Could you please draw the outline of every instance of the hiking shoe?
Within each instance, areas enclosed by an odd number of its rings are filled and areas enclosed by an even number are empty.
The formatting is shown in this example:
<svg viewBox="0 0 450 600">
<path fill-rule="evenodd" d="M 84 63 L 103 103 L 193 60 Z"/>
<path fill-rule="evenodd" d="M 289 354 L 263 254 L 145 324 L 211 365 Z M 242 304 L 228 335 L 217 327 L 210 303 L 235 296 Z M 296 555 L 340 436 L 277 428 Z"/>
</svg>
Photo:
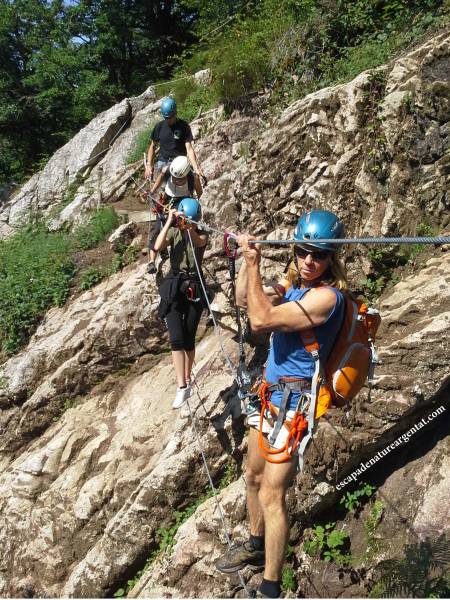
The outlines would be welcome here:
<svg viewBox="0 0 450 600">
<path fill-rule="evenodd" d="M 263 593 L 260 589 L 256 589 L 258 590 L 254 591 L 254 598 L 271 598 L 271 596 L 268 596 Z M 278 598 L 282 598 L 284 597 L 282 593 L 279 594 Z"/>
<path fill-rule="evenodd" d="M 157 268 L 156 267 L 155 262 L 149 262 L 147 266 L 147 273 L 153 275 L 151 274 L 155 274 L 157 272 Z"/>
<path fill-rule="evenodd" d="M 186 386 L 185 388 L 177 388 L 176 395 L 174 400 L 172 404 L 172 408 L 175 409 L 179 409 L 191 395 L 191 390 L 190 386 Z"/>
<path fill-rule="evenodd" d="M 215 565 L 218 570 L 224 573 L 232 573 L 240 570 L 247 566 L 257 568 L 264 567 L 265 559 L 265 554 L 263 550 L 256 550 L 251 546 L 249 541 L 244 542 L 233 546 L 221 557 L 216 561 Z"/>
</svg>

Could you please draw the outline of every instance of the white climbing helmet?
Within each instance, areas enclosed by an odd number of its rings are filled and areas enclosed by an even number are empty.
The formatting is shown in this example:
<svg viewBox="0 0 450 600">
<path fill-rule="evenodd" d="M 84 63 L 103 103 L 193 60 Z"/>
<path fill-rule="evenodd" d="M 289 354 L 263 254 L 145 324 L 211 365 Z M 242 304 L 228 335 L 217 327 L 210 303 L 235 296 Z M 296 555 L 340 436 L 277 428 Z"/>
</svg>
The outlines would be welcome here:
<svg viewBox="0 0 450 600">
<path fill-rule="evenodd" d="M 173 177 L 178 178 L 182 178 L 188 175 L 191 170 L 191 165 L 189 159 L 185 156 L 178 156 L 171 162 L 170 167 L 170 173 Z"/>
</svg>

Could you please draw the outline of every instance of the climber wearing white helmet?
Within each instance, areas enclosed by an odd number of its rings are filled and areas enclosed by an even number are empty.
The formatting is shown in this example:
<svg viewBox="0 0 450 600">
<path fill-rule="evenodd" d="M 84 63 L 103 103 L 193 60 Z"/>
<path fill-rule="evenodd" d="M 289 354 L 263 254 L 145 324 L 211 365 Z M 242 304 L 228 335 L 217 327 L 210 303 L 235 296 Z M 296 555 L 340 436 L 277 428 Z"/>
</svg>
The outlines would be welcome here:
<svg viewBox="0 0 450 600">
<path fill-rule="evenodd" d="M 151 196 L 157 192 L 165 182 L 164 190 L 159 198 L 159 204 L 155 205 L 156 215 L 156 219 L 153 227 L 149 235 L 148 248 L 149 246 L 149 261 L 147 269 L 149 274 L 155 274 L 157 270 L 155 263 L 157 253 L 154 248 L 154 244 L 159 233 L 165 222 L 163 205 L 177 209 L 179 203 L 182 198 L 196 196 L 198 200 L 202 194 L 202 188 L 198 179 L 194 177 L 189 159 L 185 156 L 178 156 L 171 162 L 170 166 L 163 167 L 150 191 Z"/>
</svg>

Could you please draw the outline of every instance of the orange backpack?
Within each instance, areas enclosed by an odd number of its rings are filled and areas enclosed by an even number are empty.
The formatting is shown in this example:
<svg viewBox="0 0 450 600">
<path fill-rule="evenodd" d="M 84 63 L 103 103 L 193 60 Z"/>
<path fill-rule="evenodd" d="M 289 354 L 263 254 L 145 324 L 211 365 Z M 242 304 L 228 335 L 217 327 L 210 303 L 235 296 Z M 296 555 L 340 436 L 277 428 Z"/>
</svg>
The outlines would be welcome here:
<svg viewBox="0 0 450 600">
<path fill-rule="evenodd" d="M 343 321 L 330 354 L 325 364 L 320 361 L 319 346 L 313 329 L 300 332 L 303 343 L 307 351 L 311 353 L 315 361 L 319 361 L 315 418 L 320 418 L 332 404 L 339 407 L 344 406 L 358 394 L 367 380 L 371 383 L 373 375 L 374 365 L 378 363 L 377 355 L 374 345 L 375 336 L 381 321 L 380 313 L 375 309 L 368 308 L 366 304 L 359 300 L 354 300 L 348 293 L 344 293 L 345 304 Z"/>
</svg>

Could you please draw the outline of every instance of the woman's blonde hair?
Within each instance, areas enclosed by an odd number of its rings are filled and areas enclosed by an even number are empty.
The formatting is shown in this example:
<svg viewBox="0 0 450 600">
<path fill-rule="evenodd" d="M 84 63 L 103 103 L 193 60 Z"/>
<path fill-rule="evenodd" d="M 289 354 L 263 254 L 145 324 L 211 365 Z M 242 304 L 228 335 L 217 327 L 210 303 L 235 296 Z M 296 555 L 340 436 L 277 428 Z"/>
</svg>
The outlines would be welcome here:
<svg viewBox="0 0 450 600">
<path fill-rule="evenodd" d="M 342 291 L 348 290 L 348 283 L 346 269 L 339 257 L 338 252 L 331 252 L 330 254 L 331 262 L 327 270 L 321 278 L 321 282 Z M 297 268 L 296 260 L 294 255 L 287 268 L 286 278 L 287 278 L 291 285 L 296 286 L 299 282 L 299 272 Z"/>
</svg>

